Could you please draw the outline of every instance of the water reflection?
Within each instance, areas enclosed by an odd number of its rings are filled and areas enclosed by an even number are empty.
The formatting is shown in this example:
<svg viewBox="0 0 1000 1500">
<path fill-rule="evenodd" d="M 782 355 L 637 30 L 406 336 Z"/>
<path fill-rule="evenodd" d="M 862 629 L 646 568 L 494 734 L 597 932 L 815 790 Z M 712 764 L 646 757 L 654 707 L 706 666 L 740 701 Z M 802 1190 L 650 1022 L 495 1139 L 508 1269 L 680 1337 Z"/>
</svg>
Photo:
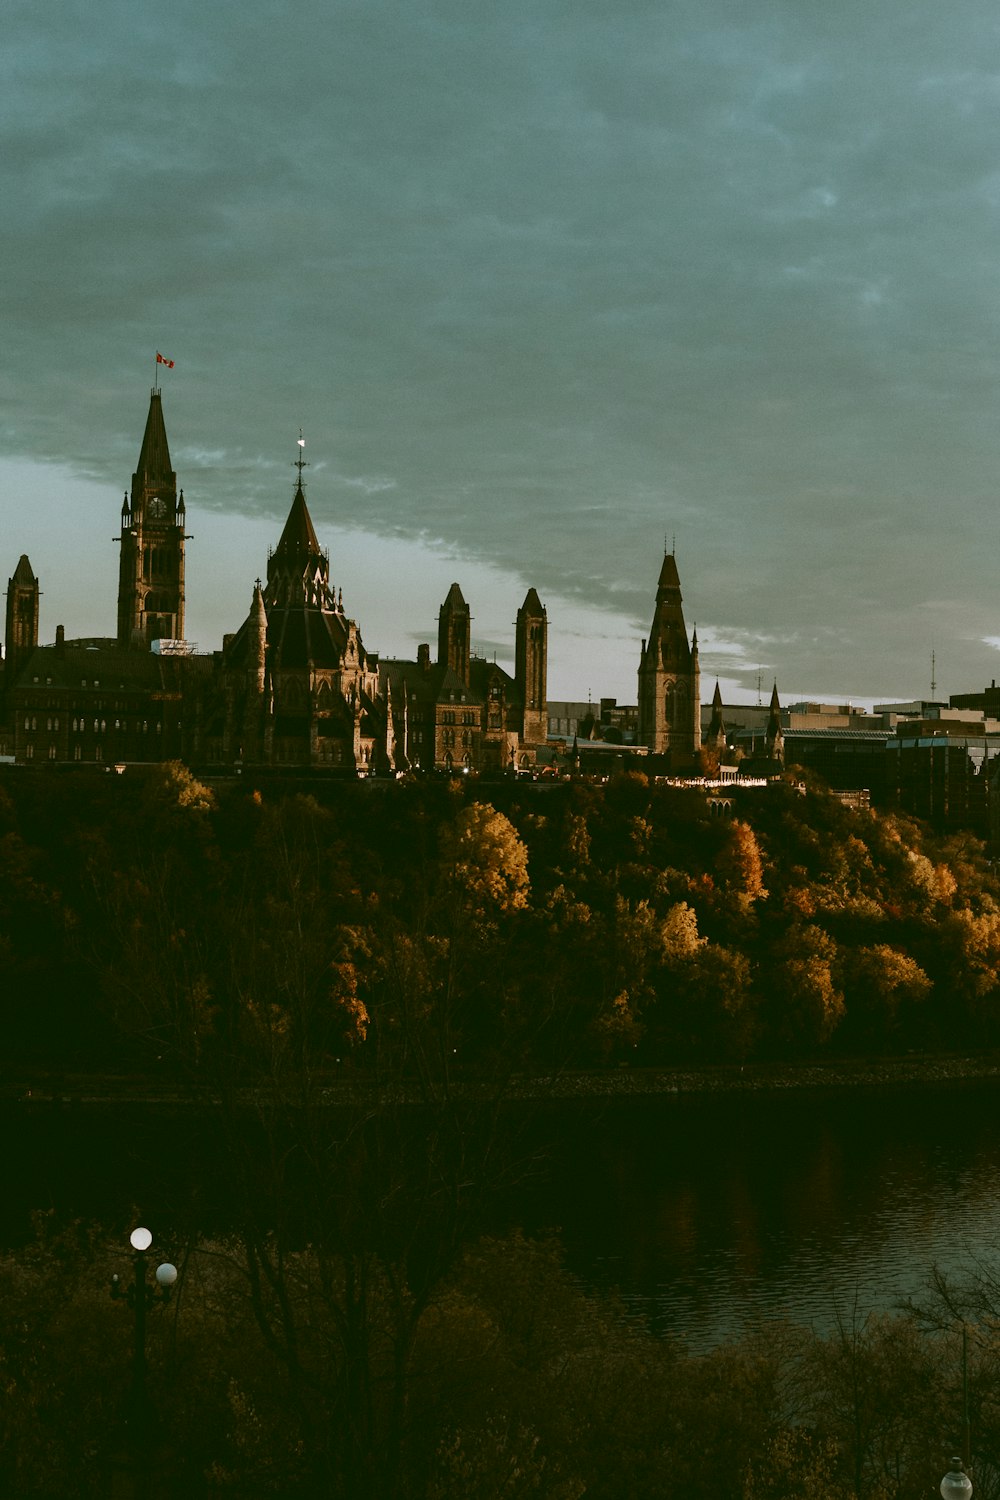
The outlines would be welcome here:
<svg viewBox="0 0 1000 1500">
<path fill-rule="evenodd" d="M 955 1272 L 974 1259 L 995 1260 L 1000 1218 L 1000 1122 L 995 1085 L 946 1090 L 797 1098 L 697 1099 L 639 1104 L 580 1122 L 554 1160 L 546 1206 L 536 1205 L 535 1221 L 560 1225 L 573 1269 L 595 1285 L 618 1288 L 626 1304 L 660 1330 L 672 1330 L 698 1346 L 717 1342 L 753 1319 L 785 1317 L 822 1329 L 831 1327 L 838 1312 L 889 1310 L 907 1296 L 921 1296 L 933 1265 Z"/>
<path fill-rule="evenodd" d="M 934 1264 L 954 1273 L 975 1259 L 997 1264 L 1000 1228 L 1000 1091 L 994 1084 L 934 1090 L 646 1100 L 625 1104 L 552 1108 L 538 1126 L 538 1142 L 557 1137 L 545 1165 L 498 1210 L 498 1223 L 560 1229 L 571 1268 L 591 1285 L 618 1289 L 629 1308 L 657 1329 L 681 1334 L 697 1348 L 734 1334 L 748 1320 L 783 1317 L 824 1329 L 842 1312 L 889 1310 L 906 1296 L 920 1296 Z M 34 1113 L 12 1108 L 0 1113 L 8 1173 L 0 1211 L 0 1241 L 19 1244 L 30 1232 L 29 1209 L 45 1208 L 109 1222 L 166 1221 L 216 1233 L 230 1222 L 226 1165 L 217 1133 L 195 1112 L 178 1112 L 167 1119 L 123 1109 Z"/>
</svg>

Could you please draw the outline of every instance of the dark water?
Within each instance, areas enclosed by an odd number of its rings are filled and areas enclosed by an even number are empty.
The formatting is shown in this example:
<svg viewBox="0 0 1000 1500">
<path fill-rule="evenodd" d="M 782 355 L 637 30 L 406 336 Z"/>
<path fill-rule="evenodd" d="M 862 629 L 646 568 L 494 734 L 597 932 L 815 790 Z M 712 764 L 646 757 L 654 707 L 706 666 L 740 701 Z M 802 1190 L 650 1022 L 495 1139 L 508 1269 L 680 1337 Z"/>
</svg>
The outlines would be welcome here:
<svg viewBox="0 0 1000 1500">
<path fill-rule="evenodd" d="M 838 1315 L 890 1310 L 908 1296 L 920 1298 L 935 1264 L 957 1275 L 977 1261 L 1000 1265 L 1000 1088 L 967 1086 L 876 1094 L 839 1091 L 820 1098 L 774 1097 L 693 1099 L 629 1106 L 582 1126 L 562 1148 L 544 1195 L 536 1198 L 536 1223 L 559 1224 L 573 1269 L 594 1285 L 618 1288 L 627 1306 L 660 1329 L 680 1334 L 697 1347 L 722 1339 L 750 1320 L 783 1317 L 820 1329 L 830 1328 Z"/>
<path fill-rule="evenodd" d="M 746 1320 L 783 1316 L 824 1329 L 840 1312 L 889 1310 L 907 1295 L 919 1296 L 935 1263 L 955 1273 L 975 1260 L 1000 1261 L 1000 1087 L 968 1085 L 878 1093 L 840 1091 L 820 1096 L 689 1097 L 553 1109 L 532 1129 L 540 1142 L 553 1132 L 558 1140 L 532 1178 L 517 1188 L 504 1213 L 532 1230 L 559 1228 L 571 1268 L 592 1286 L 617 1289 L 631 1310 L 700 1346 L 734 1333 Z M 0 1116 L 6 1179 L 0 1210 L 0 1235 L 8 1245 L 24 1237 L 32 1207 L 115 1222 L 142 1219 L 152 1225 L 194 1212 L 207 1229 L 226 1224 L 225 1175 L 212 1125 L 193 1115 L 11 1107 Z"/>
</svg>

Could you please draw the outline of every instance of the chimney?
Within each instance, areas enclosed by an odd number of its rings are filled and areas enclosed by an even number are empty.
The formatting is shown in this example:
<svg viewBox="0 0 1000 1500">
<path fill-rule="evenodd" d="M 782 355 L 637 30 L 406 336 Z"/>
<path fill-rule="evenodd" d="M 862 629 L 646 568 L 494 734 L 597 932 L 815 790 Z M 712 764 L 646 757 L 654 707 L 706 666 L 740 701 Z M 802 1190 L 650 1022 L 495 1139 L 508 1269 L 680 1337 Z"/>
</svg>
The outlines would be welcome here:
<svg viewBox="0 0 1000 1500">
<path fill-rule="evenodd" d="M 417 658 L 417 664 L 426 675 L 430 671 L 430 648 L 429 643 L 422 643 L 418 645 Z"/>
<path fill-rule="evenodd" d="M 63 624 L 59 624 L 56 629 L 55 652 L 58 657 L 64 657 L 65 641 L 65 633 Z"/>
</svg>

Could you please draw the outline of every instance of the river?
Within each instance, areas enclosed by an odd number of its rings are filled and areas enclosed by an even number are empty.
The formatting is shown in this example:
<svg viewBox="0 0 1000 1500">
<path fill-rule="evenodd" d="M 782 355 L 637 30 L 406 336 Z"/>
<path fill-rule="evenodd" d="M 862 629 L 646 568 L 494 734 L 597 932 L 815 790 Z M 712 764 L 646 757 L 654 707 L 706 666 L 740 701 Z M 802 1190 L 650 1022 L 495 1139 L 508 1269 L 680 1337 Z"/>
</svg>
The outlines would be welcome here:
<svg viewBox="0 0 1000 1500">
<path fill-rule="evenodd" d="M 921 1297 L 935 1264 L 955 1276 L 979 1261 L 1000 1267 L 1000 1087 L 993 1083 L 910 1088 L 648 1100 L 614 1108 L 581 1123 L 562 1143 L 532 1206 L 532 1227 L 559 1226 L 571 1268 L 592 1286 L 617 1290 L 632 1313 L 699 1348 L 721 1341 L 754 1320 L 785 1318 L 825 1331 L 840 1317 L 892 1310 L 904 1297 Z"/>
<path fill-rule="evenodd" d="M 935 1264 L 954 1274 L 978 1260 L 1000 1263 L 1000 1084 L 993 1082 L 921 1087 L 656 1097 L 629 1101 L 551 1106 L 544 1112 L 559 1141 L 505 1208 L 506 1216 L 530 1230 L 559 1229 L 570 1268 L 591 1287 L 617 1291 L 629 1310 L 659 1331 L 680 1335 L 693 1347 L 705 1347 L 737 1333 L 747 1321 L 783 1317 L 824 1330 L 840 1315 L 892 1309 L 905 1296 L 919 1297 Z M 127 1108 L 82 1110 L 17 1107 L 3 1111 L 7 1186 L 0 1210 L 0 1234 L 7 1245 L 23 1240 L 32 1207 L 118 1222 L 133 1212 L 165 1220 L 195 1183 L 219 1226 L 218 1162 L 213 1169 L 210 1134 L 196 1116 L 156 1115 L 139 1123 Z"/>
</svg>

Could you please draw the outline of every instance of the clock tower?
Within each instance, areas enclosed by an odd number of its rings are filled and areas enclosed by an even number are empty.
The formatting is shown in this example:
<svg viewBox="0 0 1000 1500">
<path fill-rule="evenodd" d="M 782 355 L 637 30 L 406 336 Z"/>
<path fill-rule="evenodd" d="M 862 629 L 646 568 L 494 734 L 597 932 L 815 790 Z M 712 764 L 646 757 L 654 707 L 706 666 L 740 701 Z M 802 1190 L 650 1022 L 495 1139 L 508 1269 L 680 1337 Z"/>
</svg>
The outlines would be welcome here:
<svg viewBox="0 0 1000 1500">
<path fill-rule="evenodd" d="M 171 467 L 159 389 L 153 389 L 137 469 L 132 478 L 131 495 L 126 494 L 121 511 L 120 562 L 117 637 L 119 647 L 146 649 L 157 639 L 184 639 L 184 569 L 185 511 L 183 491 L 178 498 L 176 476 Z"/>
</svg>

